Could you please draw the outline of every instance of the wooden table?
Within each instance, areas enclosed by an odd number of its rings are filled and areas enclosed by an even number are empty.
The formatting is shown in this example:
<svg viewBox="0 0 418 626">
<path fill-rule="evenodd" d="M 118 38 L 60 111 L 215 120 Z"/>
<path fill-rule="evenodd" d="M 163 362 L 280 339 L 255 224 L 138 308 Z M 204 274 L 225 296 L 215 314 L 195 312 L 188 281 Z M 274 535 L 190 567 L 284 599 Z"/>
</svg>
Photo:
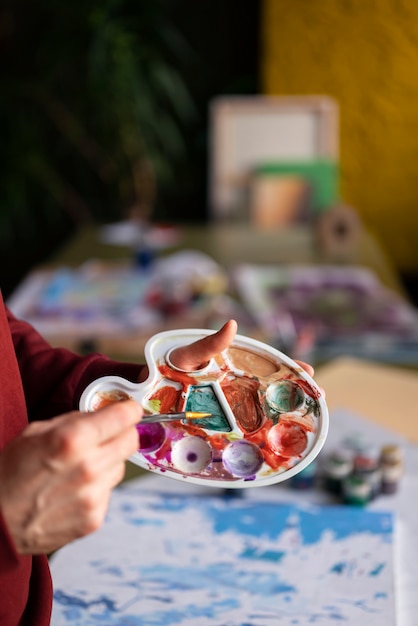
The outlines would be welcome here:
<svg viewBox="0 0 418 626">
<path fill-rule="evenodd" d="M 277 231 L 261 231 L 244 224 L 210 224 L 179 226 L 180 238 L 179 243 L 166 251 L 170 253 L 180 249 L 196 249 L 209 255 L 226 269 L 238 263 L 285 264 L 312 264 L 341 263 L 364 266 L 374 271 L 382 282 L 390 288 L 405 296 L 400 280 L 387 255 L 373 235 L 365 230 L 361 231 L 349 257 L 344 260 L 333 258 L 320 249 L 310 229 L 299 227 Z M 61 248 L 52 260 L 53 264 L 64 265 L 77 265 L 91 258 L 113 260 L 130 257 L 132 250 L 126 246 L 106 244 L 100 241 L 97 226 L 85 227 L 66 245 Z"/>
</svg>

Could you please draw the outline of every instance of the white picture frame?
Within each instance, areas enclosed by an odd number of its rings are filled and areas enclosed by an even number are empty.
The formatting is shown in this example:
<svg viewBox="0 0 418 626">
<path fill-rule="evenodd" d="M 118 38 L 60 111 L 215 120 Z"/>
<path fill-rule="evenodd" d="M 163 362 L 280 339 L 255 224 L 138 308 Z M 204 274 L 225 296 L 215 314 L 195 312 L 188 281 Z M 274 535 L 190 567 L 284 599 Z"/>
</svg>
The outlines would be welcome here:
<svg viewBox="0 0 418 626">
<path fill-rule="evenodd" d="M 337 102 L 329 96 L 260 96 L 223 96 L 213 99 L 210 106 L 209 175 L 208 201 L 210 218 L 214 220 L 223 220 L 235 217 L 242 204 L 249 173 L 258 165 L 270 161 L 305 161 L 317 158 L 339 160 L 339 114 Z"/>
</svg>

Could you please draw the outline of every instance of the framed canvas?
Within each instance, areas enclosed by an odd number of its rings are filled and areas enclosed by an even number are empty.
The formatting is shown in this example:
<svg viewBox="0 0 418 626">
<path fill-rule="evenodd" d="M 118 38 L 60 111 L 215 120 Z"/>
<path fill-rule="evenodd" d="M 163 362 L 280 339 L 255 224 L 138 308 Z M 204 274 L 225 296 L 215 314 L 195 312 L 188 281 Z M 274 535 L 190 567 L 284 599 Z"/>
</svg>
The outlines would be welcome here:
<svg viewBox="0 0 418 626">
<path fill-rule="evenodd" d="M 337 162 L 339 154 L 338 117 L 338 106 L 335 100 L 327 96 L 222 96 L 213 100 L 210 105 L 209 206 L 212 219 L 219 220 L 233 218 L 243 214 L 247 199 L 249 176 L 258 168 L 270 163 L 309 163 L 317 160 Z"/>
</svg>

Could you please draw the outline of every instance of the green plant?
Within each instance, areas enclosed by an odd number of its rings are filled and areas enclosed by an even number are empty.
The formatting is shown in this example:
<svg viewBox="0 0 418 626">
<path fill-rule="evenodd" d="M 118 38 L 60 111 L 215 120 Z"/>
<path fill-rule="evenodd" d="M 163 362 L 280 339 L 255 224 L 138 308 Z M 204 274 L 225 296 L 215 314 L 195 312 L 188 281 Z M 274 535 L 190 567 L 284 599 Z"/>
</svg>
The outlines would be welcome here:
<svg viewBox="0 0 418 626">
<path fill-rule="evenodd" d="M 133 209 L 140 217 L 151 218 L 156 200 L 156 188 L 175 184 L 175 164 L 184 157 L 185 149 L 184 129 L 195 114 L 191 97 L 179 70 L 192 52 L 170 21 L 168 0 L 74 0 L 67 2 L 56 0 L 15 0 L 4 5 L 0 17 L 0 123 L 2 131 L 2 145 L 0 153 L 0 243 L 3 250 L 17 241 L 30 240 L 35 230 L 46 224 L 53 227 L 59 223 L 79 224 L 89 220 L 106 221 L 121 218 Z"/>
</svg>

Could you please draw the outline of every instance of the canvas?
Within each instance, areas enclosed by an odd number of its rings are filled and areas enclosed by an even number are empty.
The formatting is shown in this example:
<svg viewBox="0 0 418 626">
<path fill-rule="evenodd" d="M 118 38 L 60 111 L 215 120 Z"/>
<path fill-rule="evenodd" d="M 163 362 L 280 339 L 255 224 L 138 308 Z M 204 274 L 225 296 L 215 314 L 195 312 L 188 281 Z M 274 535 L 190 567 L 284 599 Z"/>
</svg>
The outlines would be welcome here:
<svg viewBox="0 0 418 626">
<path fill-rule="evenodd" d="M 141 488 L 141 479 L 128 484 L 114 493 L 106 522 L 100 531 L 61 550 L 52 559 L 51 564 L 55 590 L 52 626 L 90 626 L 101 624 L 108 626 L 269 626 L 278 624 L 285 626 L 315 624 L 325 626 L 343 623 L 348 626 L 365 623 L 369 625 L 396 624 L 393 563 L 394 517 L 390 512 L 328 505 L 296 504 L 228 497 L 210 489 L 200 494 L 154 492 Z M 160 477 L 160 483 L 170 485 L 174 482 Z"/>
</svg>

